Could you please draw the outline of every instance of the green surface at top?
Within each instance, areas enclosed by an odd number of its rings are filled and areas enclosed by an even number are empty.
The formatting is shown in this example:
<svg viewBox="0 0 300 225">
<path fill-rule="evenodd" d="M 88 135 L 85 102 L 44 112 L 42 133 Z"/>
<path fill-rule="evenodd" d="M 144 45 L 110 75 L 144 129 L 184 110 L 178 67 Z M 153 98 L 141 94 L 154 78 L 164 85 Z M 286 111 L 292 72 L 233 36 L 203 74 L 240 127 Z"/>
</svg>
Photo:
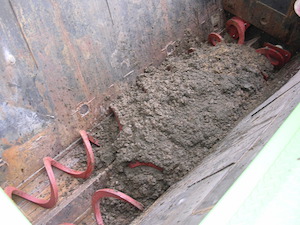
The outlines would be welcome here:
<svg viewBox="0 0 300 225">
<path fill-rule="evenodd" d="M 253 161 L 225 194 L 217 204 L 201 223 L 201 225 L 219 225 L 223 224 L 242 225 L 254 224 L 269 225 L 300 225 L 300 103 L 294 110 L 275 134 Z"/>
</svg>

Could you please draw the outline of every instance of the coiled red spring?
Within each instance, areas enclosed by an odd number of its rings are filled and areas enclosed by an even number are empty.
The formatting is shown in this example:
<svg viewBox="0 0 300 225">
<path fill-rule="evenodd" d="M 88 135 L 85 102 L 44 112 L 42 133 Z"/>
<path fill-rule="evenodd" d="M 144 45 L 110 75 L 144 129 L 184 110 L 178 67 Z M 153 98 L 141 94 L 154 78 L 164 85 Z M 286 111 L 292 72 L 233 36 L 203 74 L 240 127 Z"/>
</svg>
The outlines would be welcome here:
<svg viewBox="0 0 300 225">
<path fill-rule="evenodd" d="M 51 208 L 55 206 L 58 200 L 58 189 L 57 185 L 53 171 L 52 166 L 73 176 L 77 178 L 88 178 L 93 171 L 95 162 L 91 144 L 89 136 L 84 130 L 80 130 L 80 134 L 83 140 L 85 146 L 85 150 L 87 155 L 87 169 L 84 171 L 77 171 L 69 168 L 49 157 L 43 158 L 44 165 L 50 182 L 51 195 L 49 200 L 44 199 L 40 199 L 30 195 L 20 190 L 15 187 L 10 186 L 5 188 L 5 192 L 11 199 L 13 194 L 21 197 L 22 198 L 34 203 L 42 207 L 47 208 Z"/>
<path fill-rule="evenodd" d="M 77 171 L 69 168 L 49 157 L 46 157 L 43 159 L 45 168 L 50 182 L 51 195 L 49 200 L 44 199 L 40 199 L 30 195 L 20 190 L 15 187 L 10 186 L 5 188 L 5 193 L 12 199 L 12 195 L 16 195 L 20 197 L 36 204 L 42 207 L 47 208 L 51 208 L 55 206 L 58 200 L 58 189 L 53 170 L 52 166 L 73 176 L 77 178 L 88 178 L 93 172 L 95 163 L 94 156 L 92 149 L 91 142 L 98 146 L 99 146 L 98 140 L 96 140 L 85 131 L 80 129 L 80 134 L 83 140 L 85 146 L 85 150 L 87 155 L 87 169 L 84 171 Z M 92 205 L 97 223 L 100 225 L 104 225 L 104 223 L 101 215 L 100 206 L 99 202 L 101 198 L 107 197 L 111 197 L 116 198 L 122 200 L 131 204 L 140 210 L 143 210 L 144 208 L 142 204 L 129 196 L 121 192 L 111 189 L 100 189 L 93 194 L 92 199 Z M 128 165 L 131 169 L 140 166 L 147 166 L 152 167 L 158 170 L 162 171 L 163 169 L 151 163 L 143 163 L 136 161 L 137 162 L 132 162 Z M 72 225 L 74 224 L 68 223 L 60 225 Z"/>
<path fill-rule="evenodd" d="M 94 212 L 95 217 L 98 224 L 99 225 L 104 225 L 104 223 L 101 215 L 100 206 L 99 202 L 101 198 L 107 197 L 111 197 L 116 198 L 122 200 L 131 204 L 140 210 L 143 210 L 144 208 L 142 204 L 129 196 L 121 192 L 111 189 L 100 189 L 93 194 L 92 201 L 92 205 Z"/>
</svg>

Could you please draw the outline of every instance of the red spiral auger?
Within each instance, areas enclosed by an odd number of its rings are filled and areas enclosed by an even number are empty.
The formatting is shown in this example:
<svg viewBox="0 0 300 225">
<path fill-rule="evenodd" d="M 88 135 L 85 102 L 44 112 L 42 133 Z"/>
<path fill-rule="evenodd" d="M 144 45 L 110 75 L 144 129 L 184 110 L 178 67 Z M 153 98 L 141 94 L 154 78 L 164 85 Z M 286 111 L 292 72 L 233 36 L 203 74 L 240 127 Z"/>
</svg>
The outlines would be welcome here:
<svg viewBox="0 0 300 225">
<path fill-rule="evenodd" d="M 100 206 L 99 202 L 101 198 L 108 197 L 110 197 L 122 200 L 131 204 L 137 208 L 142 211 L 144 208 L 142 204 L 129 196 L 121 192 L 111 189 L 101 189 L 97 191 L 96 191 L 93 196 L 92 199 L 92 205 L 94 212 L 95 217 L 98 224 L 99 225 L 104 225 L 104 223 L 101 215 Z"/>
<path fill-rule="evenodd" d="M 143 162 L 135 161 L 134 162 L 130 162 L 128 165 L 129 168 L 133 168 L 141 166 L 146 166 L 151 167 L 160 171 L 163 171 L 163 168 L 160 167 L 155 165 L 155 164 L 147 162 Z"/>
<path fill-rule="evenodd" d="M 40 199 L 30 195 L 20 190 L 15 187 L 10 186 L 5 188 L 5 192 L 11 199 L 13 194 L 19 196 L 22 198 L 32 202 L 42 207 L 47 208 L 51 208 L 55 206 L 58 200 L 58 189 L 57 185 L 53 171 L 52 166 L 77 178 L 88 178 L 93 171 L 95 162 L 91 144 L 91 142 L 97 145 L 98 144 L 92 137 L 88 135 L 86 131 L 80 129 L 80 134 L 83 140 L 85 146 L 85 150 L 87 155 L 87 169 L 84 171 L 77 171 L 69 168 L 49 157 L 43 158 L 45 168 L 50 182 L 51 194 L 49 200 L 44 199 Z"/>
<path fill-rule="evenodd" d="M 212 44 L 214 46 L 215 46 L 219 43 L 224 41 L 223 37 L 219 34 L 217 33 L 213 32 L 209 34 L 208 38 L 208 42 Z"/>
</svg>

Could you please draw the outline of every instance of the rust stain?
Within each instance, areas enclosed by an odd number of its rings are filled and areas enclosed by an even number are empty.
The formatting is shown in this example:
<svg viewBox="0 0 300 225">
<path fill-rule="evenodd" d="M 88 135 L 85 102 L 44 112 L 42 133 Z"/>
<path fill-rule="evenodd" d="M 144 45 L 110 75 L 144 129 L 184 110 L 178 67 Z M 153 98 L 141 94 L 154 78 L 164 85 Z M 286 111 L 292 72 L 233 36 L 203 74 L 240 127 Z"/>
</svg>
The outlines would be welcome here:
<svg viewBox="0 0 300 225">
<path fill-rule="evenodd" d="M 86 102 L 79 103 L 75 110 L 72 114 L 72 116 L 77 113 L 80 113 L 81 117 L 84 117 L 85 116 L 92 111 L 91 109 L 93 108 L 91 103 L 95 100 L 95 97 L 90 100 Z M 85 105 L 88 107 L 87 111 L 88 109 L 87 113 L 81 113 L 80 111 L 81 107 L 85 106 Z"/>
<path fill-rule="evenodd" d="M 6 138 L 1 138 L 0 141 L 3 145 L 10 146 L 10 147 L 15 146 L 20 146 L 21 144 L 26 142 L 27 141 L 27 137 L 25 136 L 23 137 L 18 137 L 18 139 L 14 140 L 10 140 Z"/>
<path fill-rule="evenodd" d="M 28 41 L 23 29 L 22 25 L 21 24 L 18 19 L 17 15 L 12 4 L 11 0 L 9 0 L 9 4 L 12 10 L 14 16 L 16 20 L 21 33 L 24 40 L 29 51 L 32 58 L 37 69 L 38 69 L 38 65 L 33 53 Z"/>
<path fill-rule="evenodd" d="M 31 173 L 32 168 L 36 170 L 42 166 L 42 162 L 41 158 L 48 152 L 40 152 L 40 158 L 34 158 L 36 151 L 42 150 L 41 145 L 42 147 L 42 139 L 46 137 L 50 131 L 50 128 L 44 130 L 35 136 L 25 143 L 21 145 L 16 145 L 12 146 L 4 151 L 2 155 L 4 160 L 6 161 L 9 166 L 7 171 L 6 178 L 10 185 L 16 185 L 23 181 L 24 175 L 28 169 Z M 8 139 L 2 139 L 3 141 L 8 142 Z"/>
<path fill-rule="evenodd" d="M 61 30 L 62 38 L 67 47 L 69 51 L 69 57 L 72 58 L 73 61 L 75 65 L 74 65 L 76 69 L 75 72 L 75 74 L 82 87 L 86 97 L 90 96 L 89 95 L 89 89 L 85 82 L 80 65 L 76 51 L 70 39 L 69 34 L 63 24 L 63 21 L 61 17 L 61 11 L 56 1 L 51 0 L 52 6 L 53 4 L 55 15 L 57 16 L 53 19 L 56 21 L 57 26 L 61 28 Z"/>
<path fill-rule="evenodd" d="M 76 43 L 85 60 L 91 59 L 93 57 L 92 53 L 94 49 L 93 45 L 92 44 L 93 40 L 90 38 L 85 36 L 81 38 L 76 40 L 78 42 Z"/>
<path fill-rule="evenodd" d="M 2 138 L 0 139 L 1 143 L 3 143 L 5 145 L 11 145 L 11 143 L 8 139 L 4 138 Z"/>
<path fill-rule="evenodd" d="M 110 63 L 105 57 L 111 53 L 109 48 L 106 55 L 100 49 L 106 50 L 107 46 L 111 46 L 113 41 L 103 41 L 96 37 L 99 33 L 84 35 L 77 39 L 69 33 L 64 21 L 64 9 L 58 0 L 50 0 L 51 7 L 46 9 L 43 3 L 30 2 L 30 4 L 11 0 L 10 5 L 17 15 L 16 19 L 30 51 L 31 47 L 39 63 L 39 72 L 37 81 L 37 89 L 43 96 L 43 104 L 52 115 L 53 119 L 46 129 L 32 138 L 24 144 L 17 143 L 10 143 L 9 148 L 3 154 L 6 160 L 10 165 L 8 169 L 7 179 L 9 184 L 18 184 L 42 166 L 40 158 L 47 156 L 54 156 L 63 148 L 67 147 L 77 136 L 76 129 L 85 129 L 93 126 L 95 122 L 104 117 L 110 102 L 104 98 L 108 96 L 111 100 L 116 98 L 120 91 L 117 81 Z M 141 72 L 145 66 L 151 62 L 157 64 L 163 60 L 164 56 L 160 51 L 161 45 L 169 42 L 168 38 L 173 38 L 172 31 L 172 21 L 168 14 L 173 14 L 170 10 L 170 5 L 167 0 L 160 0 L 158 9 L 152 9 L 159 14 L 158 20 L 163 24 L 154 29 L 162 28 L 156 38 L 149 38 L 151 45 L 145 46 L 146 50 L 140 51 L 139 56 L 143 60 L 139 68 L 134 68 L 134 74 Z M 95 96 L 95 100 L 90 104 L 91 113 L 82 115 L 71 113 L 76 109 L 78 102 L 87 102 Z M 14 76 L 17 67 L 6 66 L 6 81 Z M 81 63 L 81 59 L 95 62 L 95 67 L 85 68 L 86 64 Z M 105 27 L 105 35 L 112 34 L 118 31 L 122 31 L 122 27 L 117 27 L 115 31 Z M 141 31 L 141 37 L 137 35 L 136 43 L 140 43 L 143 32 L 155 32 L 146 29 Z M 67 76 L 62 75 L 65 71 L 70 72 L 72 86 Z M 17 89 L 13 87 L 8 90 L 11 96 Z M 107 87 L 102 88 L 103 80 L 108 80 Z M 58 56 L 57 52 L 61 50 L 61 44 L 64 48 L 64 52 Z M 89 90 L 89 85 L 98 88 Z M 31 11 L 37 11 L 35 15 L 30 15 Z M 75 2 L 73 6 L 82 6 Z M 66 66 L 74 70 L 65 70 Z M 42 15 L 45 9 L 48 14 Z M 94 85 L 87 83 L 89 79 Z M 102 9 L 106 10 L 105 4 Z M 100 60 L 105 62 L 96 63 Z M 118 8 L 114 9 L 118 13 Z M 40 18 L 37 22 L 35 18 Z M 97 29 L 102 29 L 101 25 Z M 125 28 L 128 24 L 124 23 Z M 100 30 L 99 34 L 104 33 Z M 18 142 L 23 141 L 19 138 Z M 5 140 L 7 144 L 9 139 Z M 94 13 L 93 9 L 90 13 Z"/>
<path fill-rule="evenodd" d="M 8 165 L 8 170 L 6 176 L 6 180 L 8 180 L 12 182 L 14 182 L 14 180 L 18 180 L 22 179 L 20 176 L 20 175 L 28 166 L 24 160 L 25 159 L 29 158 L 30 152 L 30 150 L 26 150 L 20 151 L 18 146 L 14 146 L 3 152 L 3 157 L 9 166 Z"/>
</svg>

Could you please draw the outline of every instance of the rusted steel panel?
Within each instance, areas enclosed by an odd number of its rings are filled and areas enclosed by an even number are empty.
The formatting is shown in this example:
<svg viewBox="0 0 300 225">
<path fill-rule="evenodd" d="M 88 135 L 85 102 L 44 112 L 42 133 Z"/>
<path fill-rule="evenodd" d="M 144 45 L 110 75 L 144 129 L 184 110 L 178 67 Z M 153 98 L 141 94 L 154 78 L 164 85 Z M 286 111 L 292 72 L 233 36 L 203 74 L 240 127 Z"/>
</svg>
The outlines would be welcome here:
<svg viewBox="0 0 300 225">
<path fill-rule="evenodd" d="M 225 10 L 235 15 L 240 17 L 246 21 L 261 29 L 267 33 L 284 42 L 289 45 L 294 49 L 298 49 L 300 46 L 300 19 L 295 13 L 293 7 L 295 0 L 284 1 L 270 0 L 223 0 L 223 6 Z"/>
<path fill-rule="evenodd" d="M 39 72 L 31 51 L 31 47 L 26 38 L 20 29 L 20 25 L 16 19 L 16 16 L 10 5 L 9 1 L 2 1 L 0 9 L 0 55 L 0 66 L 1 70 L 0 83 L 0 156 L 2 163 L 0 166 L 0 184 L 6 180 L 6 175 L 11 174 L 10 179 L 21 181 L 24 173 L 29 172 L 29 170 L 38 168 L 37 163 L 38 159 L 30 164 L 33 167 L 28 166 L 28 160 L 34 152 L 30 150 L 35 146 L 31 146 L 23 150 L 22 145 L 26 144 L 31 138 L 44 130 L 51 119 L 47 115 L 51 114 L 51 108 L 47 106 L 48 98 L 47 93 L 39 92 L 37 87 L 39 80 L 37 77 Z M 9 153 L 4 150 L 10 149 Z M 9 159 L 5 158 L 9 154 Z"/>
<path fill-rule="evenodd" d="M 157 64 L 167 56 L 166 46 L 182 37 L 185 29 L 189 28 L 205 40 L 208 33 L 220 26 L 221 21 L 220 1 L 178 0 L 171 1 L 165 0 L 144 1 L 140 0 L 125 1 L 109 0 L 88 0 L 84 1 L 50 0 L 9 0 L 3 1 L 0 11 L 0 42 L 2 50 L 0 57 L 0 66 L 2 73 L 0 84 L 0 160 L 0 184 L 5 187 L 7 184 L 16 185 L 42 166 L 42 158 L 46 156 L 53 157 L 78 137 L 78 129 L 86 129 L 91 127 L 105 114 L 111 99 L 115 98 L 119 91 L 118 84 L 132 79 L 146 67 L 152 63 Z"/>
</svg>

